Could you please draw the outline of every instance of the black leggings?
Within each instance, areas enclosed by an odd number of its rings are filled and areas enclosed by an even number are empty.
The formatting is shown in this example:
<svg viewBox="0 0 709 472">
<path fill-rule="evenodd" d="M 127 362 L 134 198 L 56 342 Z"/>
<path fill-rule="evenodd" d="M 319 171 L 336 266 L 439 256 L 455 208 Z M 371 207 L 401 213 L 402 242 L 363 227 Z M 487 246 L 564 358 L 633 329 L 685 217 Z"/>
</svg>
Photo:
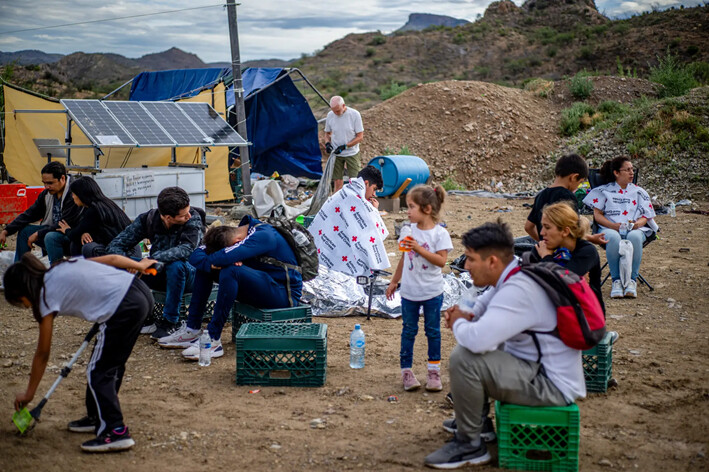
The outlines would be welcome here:
<svg viewBox="0 0 709 472">
<path fill-rule="evenodd" d="M 107 321 L 100 326 L 87 371 L 86 407 L 88 416 L 98 419 L 97 436 L 108 430 L 123 426 L 123 417 L 117 396 L 125 370 L 125 364 L 132 351 L 144 321 L 152 309 L 154 301 L 150 289 L 140 279 L 135 278 L 116 311 Z"/>
</svg>

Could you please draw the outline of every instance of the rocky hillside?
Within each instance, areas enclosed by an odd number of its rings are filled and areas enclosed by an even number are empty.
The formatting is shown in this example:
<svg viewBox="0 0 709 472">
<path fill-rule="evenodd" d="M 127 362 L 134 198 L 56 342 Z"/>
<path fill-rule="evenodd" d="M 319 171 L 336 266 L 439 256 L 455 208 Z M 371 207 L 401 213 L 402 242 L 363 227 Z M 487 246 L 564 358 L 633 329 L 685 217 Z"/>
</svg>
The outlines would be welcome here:
<svg viewBox="0 0 709 472">
<path fill-rule="evenodd" d="M 517 86 L 534 77 L 557 80 L 584 70 L 604 74 L 615 74 L 621 67 L 631 75 L 646 77 L 649 69 L 668 48 L 684 62 L 709 61 L 709 6 L 653 12 L 623 20 L 611 21 L 597 11 L 592 0 L 529 0 L 520 7 L 510 1 L 504 0 L 490 5 L 482 18 L 470 24 L 453 28 L 441 27 L 418 31 L 397 32 L 389 37 L 378 33 L 352 34 L 330 44 L 317 54 L 295 62 L 325 94 L 341 93 L 351 102 L 365 108 L 381 101 L 393 86 L 404 88 L 421 83 L 451 79 L 487 81 Z"/>
<path fill-rule="evenodd" d="M 413 13 L 409 15 L 407 23 L 396 31 L 398 32 L 407 31 L 421 31 L 431 27 L 436 27 L 440 26 L 447 27 L 456 27 L 470 23 L 467 20 L 454 18 L 449 16 L 421 13 Z"/>
</svg>

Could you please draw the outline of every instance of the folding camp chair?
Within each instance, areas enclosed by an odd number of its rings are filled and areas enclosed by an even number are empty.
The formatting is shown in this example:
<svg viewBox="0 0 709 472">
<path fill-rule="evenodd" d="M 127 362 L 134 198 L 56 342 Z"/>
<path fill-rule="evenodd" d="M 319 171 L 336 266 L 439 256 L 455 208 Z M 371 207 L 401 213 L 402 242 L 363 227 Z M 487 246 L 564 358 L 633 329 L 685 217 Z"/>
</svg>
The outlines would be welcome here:
<svg viewBox="0 0 709 472">
<path fill-rule="evenodd" d="M 588 179 L 591 189 L 605 184 L 599 173 L 599 169 L 589 169 L 589 174 Z M 657 239 L 657 235 L 654 231 L 650 236 L 647 237 L 643 244 L 643 249 L 653 241 Z M 639 273 L 638 276 L 638 280 L 649 288 L 650 291 L 654 291 L 654 287 Z M 594 220 L 592 226 L 592 232 L 595 234 L 599 232 L 599 224 Z M 633 184 L 637 185 L 638 175 L 639 173 L 636 169 L 633 178 Z M 602 281 L 601 286 L 604 285 L 610 276 L 610 271 Z M 608 263 L 607 260 L 600 270 L 602 271 L 607 267 Z M 605 250 L 605 244 L 600 246 Z"/>
</svg>

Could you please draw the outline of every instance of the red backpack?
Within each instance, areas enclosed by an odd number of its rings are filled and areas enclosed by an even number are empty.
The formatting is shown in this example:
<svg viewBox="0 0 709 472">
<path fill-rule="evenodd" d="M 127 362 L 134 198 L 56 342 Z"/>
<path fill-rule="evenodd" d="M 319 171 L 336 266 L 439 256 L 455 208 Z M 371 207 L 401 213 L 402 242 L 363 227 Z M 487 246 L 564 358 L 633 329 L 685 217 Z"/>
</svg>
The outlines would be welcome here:
<svg viewBox="0 0 709 472">
<path fill-rule="evenodd" d="M 522 264 L 511 271 L 505 280 L 518 272 L 522 272 L 532 278 L 541 286 L 556 308 L 557 316 L 557 327 L 551 332 L 530 332 L 529 334 L 539 333 L 555 335 L 563 341 L 565 345 L 578 350 L 587 350 L 597 345 L 603 338 L 606 332 L 605 323 L 605 316 L 597 297 L 584 278 L 553 262 L 530 263 L 529 252 L 523 255 Z M 535 345 L 539 346 L 535 336 Z"/>
</svg>

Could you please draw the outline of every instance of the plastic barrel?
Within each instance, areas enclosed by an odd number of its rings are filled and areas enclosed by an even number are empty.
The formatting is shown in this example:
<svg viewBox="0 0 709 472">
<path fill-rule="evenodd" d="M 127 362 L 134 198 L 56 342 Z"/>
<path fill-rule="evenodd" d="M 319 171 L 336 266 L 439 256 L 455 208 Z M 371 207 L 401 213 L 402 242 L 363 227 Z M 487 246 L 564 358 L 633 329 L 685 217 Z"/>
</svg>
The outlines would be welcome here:
<svg viewBox="0 0 709 472">
<path fill-rule="evenodd" d="M 416 185 L 426 183 L 430 176 L 430 172 L 427 164 L 420 157 L 409 155 L 387 155 L 373 158 L 368 164 L 377 168 L 381 171 L 383 179 L 383 187 L 381 191 L 377 192 L 377 196 L 383 197 L 393 195 L 408 177 L 413 181 L 407 186 L 403 193 L 405 193 Z"/>
</svg>

